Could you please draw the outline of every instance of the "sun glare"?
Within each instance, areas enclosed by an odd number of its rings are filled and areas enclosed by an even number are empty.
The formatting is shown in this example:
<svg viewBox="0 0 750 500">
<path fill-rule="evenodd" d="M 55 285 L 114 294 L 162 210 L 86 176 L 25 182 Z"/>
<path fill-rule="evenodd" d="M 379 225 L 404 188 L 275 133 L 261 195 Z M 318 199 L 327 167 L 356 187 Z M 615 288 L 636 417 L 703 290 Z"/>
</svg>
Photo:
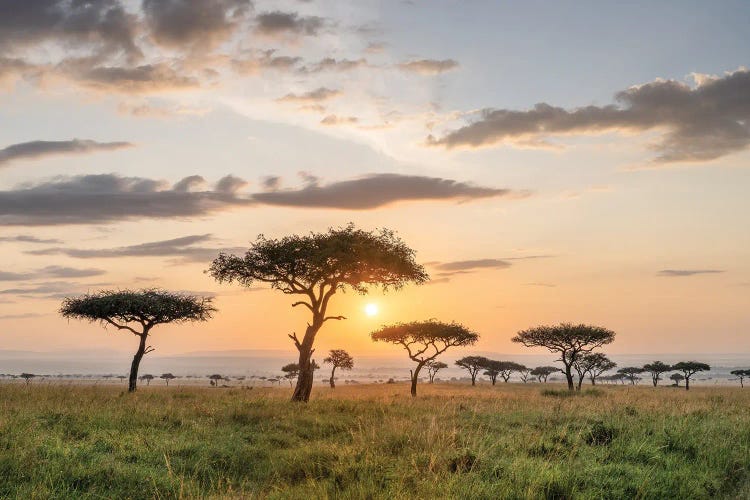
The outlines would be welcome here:
<svg viewBox="0 0 750 500">
<path fill-rule="evenodd" d="M 365 312 L 367 316 L 375 316 L 378 312 L 378 307 L 375 303 L 370 303 L 365 306 Z"/>
</svg>

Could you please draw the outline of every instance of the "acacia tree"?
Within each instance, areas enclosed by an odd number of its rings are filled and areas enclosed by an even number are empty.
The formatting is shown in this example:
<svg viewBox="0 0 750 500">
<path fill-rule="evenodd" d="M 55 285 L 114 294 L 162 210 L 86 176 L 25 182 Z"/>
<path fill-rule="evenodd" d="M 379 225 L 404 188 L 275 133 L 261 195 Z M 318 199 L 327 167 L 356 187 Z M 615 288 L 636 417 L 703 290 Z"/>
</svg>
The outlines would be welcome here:
<svg viewBox="0 0 750 500">
<path fill-rule="evenodd" d="M 467 356 L 460 359 L 455 362 L 456 365 L 467 370 L 471 378 L 472 387 L 474 386 L 478 372 L 488 366 L 490 360 L 485 357 L 479 356 Z"/>
<path fill-rule="evenodd" d="M 531 376 L 531 369 L 521 364 L 521 368 L 517 370 L 519 373 L 519 377 L 523 383 L 527 383 Z"/>
<path fill-rule="evenodd" d="M 672 371 L 672 367 L 660 361 L 655 361 L 655 362 L 643 365 L 643 371 L 650 373 L 652 380 L 653 386 L 656 387 L 661 379 L 661 374 L 667 372 Z"/>
<path fill-rule="evenodd" d="M 433 361 L 428 361 L 425 365 L 428 371 L 429 381 L 430 384 L 434 383 L 434 379 L 436 375 L 439 371 L 448 367 L 446 363 L 440 361 L 436 361 L 432 360 Z"/>
<path fill-rule="evenodd" d="M 710 366 L 705 363 L 694 361 L 689 361 L 685 362 L 680 362 L 672 366 L 672 369 L 676 371 L 681 371 L 684 377 L 686 390 L 690 390 L 689 389 L 690 378 L 696 373 L 702 371 L 710 371 Z"/>
<path fill-rule="evenodd" d="M 353 358 L 345 350 L 339 349 L 329 350 L 329 355 L 323 359 L 323 364 L 327 363 L 332 365 L 331 376 L 329 382 L 331 388 L 335 388 L 334 374 L 337 368 L 341 368 L 343 370 L 349 370 L 353 369 Z"/>
<path fill-rule="evenodd" d="M 744 378 L 746 377 L 750 377 L 750 369 L 745 370 L 743 369 L 738 369 L 736 370 L 732 370 L 729 374 L 736 376 L 739 380 L 742 388 L 744 388 Z"/>
<path fill-rule="evenodd" d="M 291 388 L 293 385 L 293 381 L 297 379 L 299 375 L 299 364 L 295 363 L 289 363 L 291 364 L 284 365 L 281 369 L 282 372 L 284 372 L 284 376 L 289 382 Z"/>
<path fill-rule="evenodd" d="M 27 373 L 23 373 L 19 375 L 21 376 L 20 377 L 24 379 L 27 385 L 29 384 L 31 379 L 35 378 L 36 376 L 35 374 Z"/>
<path fill-rule="evenodd" d="M 411 394 L 414 398 L 417 393 L 417 386 L 420 370 L 428 363 L 451 347 L 467 346 L 475 344 L 479 337 L 477 333 L 455 322 L 445 323 L 433 319 L 425 321 L 417 321 L 406 323 L 398 323 L 384 327 L 371 333 L 372 340 L 386 342 L 402 346 L 407 352 L 410 359 L 418 364 L 411 372 Z"/>
<path fill-rule="evenodd" d="M 675 373 L 670 376 L 670 379 L 674 381 L 676 386 L 679 387 L 680 381 L 684 380 L 685 378 L 682 374 L 676 373 Z"/>
<path fill-rule="evenodd" d="M 139 380 L 143 381 L 145 380 L 148 386 L 150 385 L 150 381 L 154 379 L 154 376 L 151 374 L 145 374 L 141 376 L 140 375 Z"/>
<path fill-rule="evenodd" d="M 222 375 L 218 374 L 213 374 L 208 377 L 210 381 L 210 385 L 214 386 L 218 386 L 220 380 L 223 380 L 224 378 Z"/>
<path fill-rule="evenodd" d="M 332 228 L 324 233 L 311 233 L 305 236 L 294 235 L 278 239 L 268 239 L 260 235 L 243 257 L 222 253 L 212 262 L 208 273 L 219 282 L 236 282 L 249 288 L 259 282 L 266 283 L 285 294 L 300 296 L 301 300 L 294 302 L 291 307 L 303 306 L 311 312 L 311 319 L 301 340 L 293 333 L 289 335 L 299 353 L 300 373 L 291 401 L 308 402 L 313 384 L 313 370 L 311 362 L 316 335 L 328 320 L 344 320 L 344 316 L 328 315 L 329 302 L 335 293 L 349 289 L 364 295 L 372 288 L 379 287 L 384 290 L 399 289 L 409 283 L 423 284 L 429 277 L 422 266 L 416 263 L 413 250 L 388 229 L 372 232 L 358 230 L 351 224 L 343 228 Z"/>
<path fill-rule="evenodd" d="M 541 326 L 521 331 L 511 340 L 522 344 L 527 347 L 545 347 L 551 352 L 558 353 L 564 366 L 564 371 L 570 392 L 575 389 L 572 372 L 572 364 L 582 355 L 601 347 L 614 341 L 615 332 L 602 327 L 582 324 L 561 323 L 553 326 Z"/>
<path fill-rule="evenodd" d="M 592 385 L 595 385 L 596 378 L 606 371 L 615 368 L 617 365 L 613 362 L 603 353 L 587 353 L 578 357 L 573 366 L 578 375 L 577 391 L 581 390 L 582 383 L 586 375 L 589 375 Z"/>
<path fill-rule="evenodd" d="M 617 370 L 617 373 L 621 374 L 624 378 L 628 379 L 631 383 L 631 385 L 635 385 L 640 378 L 638 375 L 644 372 L 644 369 L 640 367 L 624 367 Z"/>
<path fill-rule="evenodd" d="M 482 373 L 489 377 L 493 387 L 496 383 L 497 378 L 500 373 L 501 369 L 501 364 L 504 363 L 500 361 L 487 359 L 483 368 L 486 370 Z"/>
<path fill-rule="evenodd" d="M 167 386 L 169 385 L 169 381 L 174 379 L 178 377 L 175 376 L 171 373 L 165 373 L 161 375 L 160 374 L 160 378 L 164 380 L 165 380 Z"/>
<path fill-rule="evenodd" d="M 531 375 L 536 376 L 540 383 L 546 383 L 548 376 L 556 372 L 558 372 L 561 370 L 559 368 L 551 366 L 542 366 L 534 368 L 531 372 Z"/>
<path fill-rule="evenodd" d="M 160 324 L 207 321 L 216 310 L 212 305 L 212 297 L 200 297 L 157 289 L 103 291 L 72 298 L 65 298 L 59 311 L 63 317 L 84 320 L 113 326 L 119 330 L 129 331 L 139 338 L 139 345 L 132 361 L 129 377 L 129 392 L 136 391 L 139 364 L 144 355 L 155 349 L 147 344 L 147 340 L 153 327 Z"/>
<path fill-rule="evenodd" d="M 508 383 L 513 372 L 516 371 L 520 372 L 527 368 L 525 366 L 515 362 L 509 361 L 500 361 L 499 364 L 500 375 L 505 383 Z"/>
</svg>

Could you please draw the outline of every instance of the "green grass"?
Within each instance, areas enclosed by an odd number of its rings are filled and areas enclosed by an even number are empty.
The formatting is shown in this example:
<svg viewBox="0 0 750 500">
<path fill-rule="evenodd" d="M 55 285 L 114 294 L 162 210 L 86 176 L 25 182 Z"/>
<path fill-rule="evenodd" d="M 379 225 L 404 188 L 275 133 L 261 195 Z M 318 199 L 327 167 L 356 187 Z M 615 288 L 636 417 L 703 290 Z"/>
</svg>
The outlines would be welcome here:
<svg viewBox="0 0 750 500">
<path fill-rule="evenodd" d="M 604 387 L 575 396 L 561 397 L 560 391 L 544 391 L 541 385 L 503 384 L 496 386 L 422 385 L 417 400 L 410 399 L 407 385 L 348 386 L 333 390 L 316 388 L 308 405 L 288 403 L 289 389 L 143 388 L 131 396 L 113 387 L 0 384 L 0 498 L 584 498 L 750 498 L 750 388 L 695 388 L 690 391 L 644 387 Z"/>
</svg>

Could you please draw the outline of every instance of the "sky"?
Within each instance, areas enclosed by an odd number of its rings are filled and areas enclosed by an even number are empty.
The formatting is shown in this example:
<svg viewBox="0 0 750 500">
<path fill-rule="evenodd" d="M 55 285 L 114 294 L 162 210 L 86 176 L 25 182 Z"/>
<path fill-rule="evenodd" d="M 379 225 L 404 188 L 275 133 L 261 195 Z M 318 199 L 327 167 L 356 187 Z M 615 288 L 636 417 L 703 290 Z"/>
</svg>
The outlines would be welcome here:
<svg viewBox="0 0 750 500">
<path fill-rule="evenodd" d="M 598 324 L 618 332 L 609 353 L 750 353 L 750 70 L 750 6 L 746 1 L 568 2 L 142 0 L 41 0 L 0 2 L 0 350 L 135 350 L 134 338 L 109 328 L 62 319 L 57 313 L 62 298 L 102 289 L 157 287 L 214 297 L 219 312 L 208 323 L 159 327 L 151 340 L 160 355 L 240 349 L 295 349 L 286 334 L 303 331 L 308 318 L 280 292 L 215 283 L 204 271 L 220 250 L 241 254 L 259 234 L 277 238 L 354 223 L 363 229 L 390 228 L 414 249 L 433 280 L 398 292 L 337 295 L 331 309 L 349 319 L 324 326 L 315 342 L 319 351 L 342 347 L 356 356 L 404 356 L 395 346 L 372 344 L 368 333 L 386 323 L 432 318 L 458 321 L 481 333 L 476 351 L 516 354 L 530 351 L 509 340 L 520 328 L 566 321 Z M 377 305 L 377 315 L 365 314 L 367 304 Z"/>
</svg>

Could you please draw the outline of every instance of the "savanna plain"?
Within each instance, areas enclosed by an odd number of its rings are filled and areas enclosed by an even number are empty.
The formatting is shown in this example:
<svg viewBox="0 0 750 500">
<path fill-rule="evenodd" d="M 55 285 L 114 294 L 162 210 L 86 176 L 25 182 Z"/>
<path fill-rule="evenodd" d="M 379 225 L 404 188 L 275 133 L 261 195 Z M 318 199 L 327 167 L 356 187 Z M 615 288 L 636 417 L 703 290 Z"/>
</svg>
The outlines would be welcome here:
<svg viewBox="0 0 750 500">
<path fill-rule="evenodd" d="M 309 404 L 289 403 L 290 388 L 143 387 L 131 395 L 116 386 L 0 384 L 0 498 L 585 498 L 750 498 L 750 390 L 731 387 L 695 387 L 688 391 L 672 387 L 601 386 L 570 394 L 561 384 L 501 384 L 497 386 L 442 383 L 420 385 L 420 396 L 412 398 L 405 383 L 316 388 Z"/>
</svg>

